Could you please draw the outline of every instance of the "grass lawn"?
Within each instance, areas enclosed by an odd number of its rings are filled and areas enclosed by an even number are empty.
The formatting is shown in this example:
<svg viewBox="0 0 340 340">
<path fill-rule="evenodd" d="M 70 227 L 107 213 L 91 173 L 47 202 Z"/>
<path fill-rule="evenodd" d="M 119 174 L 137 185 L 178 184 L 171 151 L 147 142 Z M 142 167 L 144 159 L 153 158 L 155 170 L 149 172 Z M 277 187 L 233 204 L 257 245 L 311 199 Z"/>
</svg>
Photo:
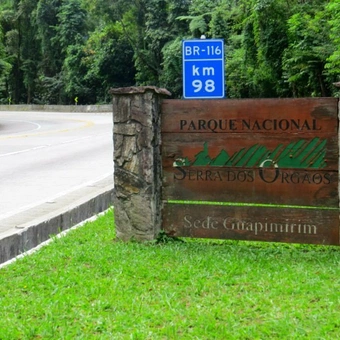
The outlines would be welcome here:
<svg viewBox="0 0 340 340">
<path fill-rule="evenodd" d="M 57 238 L 49 245 L 36 252 L 0 269 L 0 340 L 32 339 L 227 339 L 340 339 L 340 247 L 331 247 L 226 241 L 188 240 L 184 242 L 152 243 L 141 244 L 116 242 L 112 210 L 93 222 L 71 232 L 65 237 Z"/>
</svg>

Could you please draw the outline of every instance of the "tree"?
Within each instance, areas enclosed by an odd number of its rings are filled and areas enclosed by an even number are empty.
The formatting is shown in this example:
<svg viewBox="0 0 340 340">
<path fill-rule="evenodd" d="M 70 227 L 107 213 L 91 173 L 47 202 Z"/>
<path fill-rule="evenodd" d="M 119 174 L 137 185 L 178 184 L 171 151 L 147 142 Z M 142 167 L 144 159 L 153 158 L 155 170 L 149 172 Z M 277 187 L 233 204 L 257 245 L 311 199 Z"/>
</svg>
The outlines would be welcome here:
<svg viewBox="0 0 340 340">
<path fill-rule="evenodd" d="M 283 69 L 287 80 L 291 87 L 294 96 L 328 96 L 331 94 L 329 86 L 327 86 L 327 80 L 324 72 L 327 58 L 332 52 L 332 48 L 329 36 L 330 27 L 328 21 L 327 14 L 324 10 L 324 4 L 322 3 L 313 6 L 309 3 L 288 19 L 289 45 L 284 54 Z"/>
<path fill-rule="evenodd" d="M 34 22 L 37 27 L 37 36 L 40 42 L 40 48 L 42 55 L 42 60 L 40 65 L 40 69 L 43 76 L 52 77 L 59 73 L 63 63 L 61 52 L 61 46 L 59 41 L 55 39 L 56 29 L 59 23 L 57 15 L 60 9 L 63 0 L 39 0 L 36 10 L 34 13 Z"/>
<path fill-rule="evenodd" d="M 134 84 L 134 76 L 133 51 L 130 45 L 122 33 L 121 26 L 118 24 L 104 27 L 104 28 L 93 33 L 84 46 L 82 45 L 70 45 L 64 65 L 65 91 L 69 98 L 79 97 L 79 103 L 96 102 L 106 102 L 110 100 L 108 97 L 108 91 L 110 87 L 117 87 L 130 86 Z"/>
<path fill-rule="evenodd" d="M 33 14 L 34 20 L 34 24 L 37 29 L 37 37 L 39 41 L 39 48 L 41 55 L 41 60 L 39 64 L 39 72 L 37 80 L 37 84 L 38 100 L 45 104 L 60 103 L 62 99 L 62 90 L 63 84 L 61 78 L 61 70 L 63 63 L 63 55 L 61 45 L 58 39 L 55 38 L 56 34 L 56 28 L 59 24 L 58 15 L 62 4 L 62 0 L 39 0 L 36 10 Z"/>
<path fill-rule="evenodd" d="M 339 1 L 331 0 L 326 6 L 325 11 L 328 18 L 327 24 L 328 22 L 330 45 L 332 49 L 326 61 L 325 68 L 325 74 L 330 78 L 329 81 L 332 82 L 340 82 L 340 5 Z M 339 96 L 340 94 L 339 90 L 331 86 L 331 91 L 333 95 Z"/>
<path fill-rule="evenodd" d="M 36 0 L 21 0 L 19 4 L 19 10 L 18 14 L 19 20 L 20 42 L 20 51 L 21 63 L 20 67 L 22 72 L 23 82 L 26 92 L 25 98 L 26 103 L 31 103 L 34 95 L 38 70 L 38 66 L 40 61 L 39 44 L 37 40 L 37 33 L 36 26 L 32 24 L 31 13 L 33 13 L 36 7 Z"/>
<path fill-rule="evenodd" d="M 163 59 L 162 66 L 163 69 L 160 78 L 160 83 L 162 87 L 167 88 L 171 92 L 173 97 L 177 98 L 181 97 L 183 90 L 182 62 L 182 39 L 183 38 L 179 37 L 174 40 L 168 43 L 163 47 L 162 52 Z"/>
<path fill-rule="evenodd" d="M 17 15 L 19 3 L 18 1 L 12 1 L 5 11 L 2 14 L 2 27 L 4 27 L 4 43 L 6 52 L 6 56 L 7 62 L 11 64 L 11 71 L 9 75 L 8 80 L 7 88 L 8 96 L 11 97 L 13 102 L 17 103 L 21 102 L 21 93 L 25 93 L 23 86 L 23 78 L 21 68 L 21 48 L 20 50 L 21 36 L 20 24 L 19 20 L 21 16 Z"/>
<path fill-rule="evenodd" d="M 11 24 L 9 19 L 8 21 L 8 14 L 12 18 L 11 4 L 9 0 L 4 0 L 0 5 L 0 103 L 6 104 L 11 101 L 11 96 L 9 90 L 9 80 L 11 72 L 12 66 L 8 57 L 6 49 L 6 44 L 5 33 L 11 29 Z"/>
<path fill-rule="evenodd" d="M 0 103 L 4 104 L 6 103 L 7 104 L 10 100 L 10 96 L 8 90 L 8 78 L 10 74 L 11 70 L 11 66 L 12 67 L 10 63 L 6 61 L 6 54 L 5 47 L 3 42 L 4 40 L 4 36 L 0 25 Z"/>
</svg>

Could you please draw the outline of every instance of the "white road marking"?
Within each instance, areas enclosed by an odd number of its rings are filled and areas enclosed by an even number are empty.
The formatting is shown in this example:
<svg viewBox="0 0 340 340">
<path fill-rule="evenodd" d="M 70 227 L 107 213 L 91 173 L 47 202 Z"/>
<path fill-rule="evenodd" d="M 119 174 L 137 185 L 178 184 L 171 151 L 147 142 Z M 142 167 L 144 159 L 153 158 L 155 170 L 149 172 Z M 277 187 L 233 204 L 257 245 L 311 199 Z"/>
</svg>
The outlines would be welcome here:
<svg viewBox="0 0 340 340">
<path fill-rule="evenodd" d="M 10 156 L 12 155 L 16 155 L 18 154 L 27 152 L 36 150 L 44 148 L 51 146 L 51 144 L 49 144 L 47 145 L 37 146 L 37 147 L 26 149 L 18 151 L 2 154 L 0 154 L 0 157 Z"/>
<path fill-rule="evenodd" d="M 36 128 L 34 129 L 28 130 L 31 131 L 35 131 L 41 129 L 42 126 L 41 125 L 37 123 L 32 121 L 20 120 L 9 120 L 7 121 L 14 122 L 19 122 L 31 124 L 36 126 Z"/>
<path fill-rule="evenodd" d="M 3 154 L 0 154 L 0 158 L 1 157 L 16 155 L 22 153 L 33 151 L 49 147 L 61 145 L 68 144 L 95 137 L 100 137 L 111 134 L 109 133 L 105 133 L 107 134 L 102 134 L 99 136 L 95 135 L 91 135 L 79 138 L 69 140 L 62 142 L 63 143 L 52 145 L 54 144 L 48 144 L 35 147 L 27 149 L 17 151 Z"/>
</svg>

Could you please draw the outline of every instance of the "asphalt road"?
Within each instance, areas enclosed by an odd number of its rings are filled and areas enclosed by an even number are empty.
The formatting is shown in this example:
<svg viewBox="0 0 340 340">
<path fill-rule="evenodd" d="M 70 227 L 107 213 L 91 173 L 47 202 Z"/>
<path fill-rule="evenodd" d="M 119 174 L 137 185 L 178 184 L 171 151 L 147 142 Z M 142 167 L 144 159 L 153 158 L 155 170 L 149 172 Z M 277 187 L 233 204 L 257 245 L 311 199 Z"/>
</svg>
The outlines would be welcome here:
<svg viewBox="0 0 340 340">
<path fill-rule="evenodd" d="M 81 188 L 95 186 L 95 183 L 107 178 L 112 178 L 113 170 L 112 113 L 62 113 L 40 112 L 0 112 L 0 219 L 7 218 L 44 203 L 52 203 L 58 198 Z"/>
</svg>

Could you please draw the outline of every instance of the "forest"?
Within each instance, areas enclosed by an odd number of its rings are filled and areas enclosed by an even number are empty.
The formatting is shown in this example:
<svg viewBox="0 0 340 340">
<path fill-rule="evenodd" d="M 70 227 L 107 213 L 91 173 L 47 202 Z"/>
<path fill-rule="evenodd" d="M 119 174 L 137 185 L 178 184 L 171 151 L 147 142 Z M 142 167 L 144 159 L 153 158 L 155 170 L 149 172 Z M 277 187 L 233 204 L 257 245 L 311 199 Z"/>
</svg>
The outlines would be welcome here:
<svg viewBox="0 0 340 340">
<path fill-rule="evenodd" d="M 90 0 L 0 0 L 0 104 L 95 104 L 108 103 L 112 100 L 108 89 L 115 87 L 152 85 L 168 89 L 174 98 L 182 98 L 182 40 L 198 38 L 203 34 L 208 38 L 224 39 L 225 49 L 225 73 L 227 98 L 260 98 L 340 96 L 340 89 L 333 84 L 340 81 L 340 0 Z"/>
</svg>

